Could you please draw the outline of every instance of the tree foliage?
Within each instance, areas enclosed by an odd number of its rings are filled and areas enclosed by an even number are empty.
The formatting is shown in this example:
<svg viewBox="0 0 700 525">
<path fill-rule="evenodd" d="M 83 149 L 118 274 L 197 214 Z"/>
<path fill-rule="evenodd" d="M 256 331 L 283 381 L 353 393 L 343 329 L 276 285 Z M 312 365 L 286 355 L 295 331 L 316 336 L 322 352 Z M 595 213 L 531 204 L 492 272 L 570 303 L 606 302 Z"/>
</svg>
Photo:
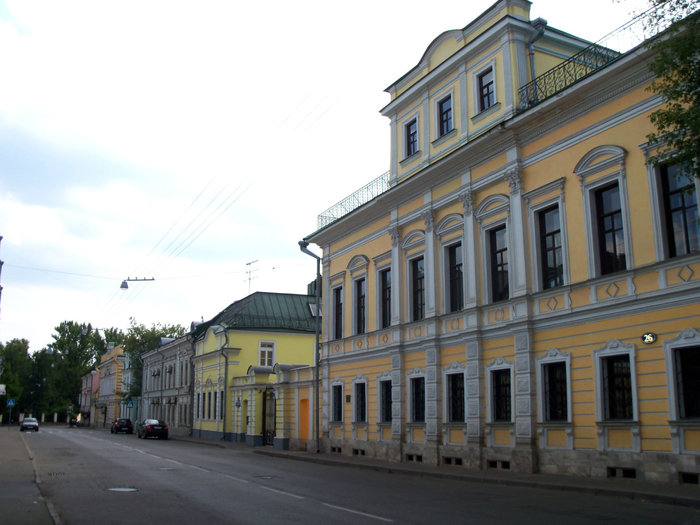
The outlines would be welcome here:
<svg viewBox="0 0 700 525">
<path fill-rule="evenodd" d="M 651 90 L 664 96 L 666 104 L 651 114 L 650 119 L 656 128 L 656 132 L 649 134 L 647 138 L 651 144 L 657 147 L 656 154 L 650 157 L 649 162 L 654 165 L 671 162 L 681 165 L 685 175 L 700 177 L 700 11 L 700 0 L 650 0 L 653 5 L 662 7 L 652 13 L 649 18 L 649 24 L 661 28 L 671 24 L 665 33 L 650 41 L 649 47 L 655 51 L 655 55 L 650 65 L 650 70 L 656 75 L 656 80 L 652 83 Z"/>
</svg>

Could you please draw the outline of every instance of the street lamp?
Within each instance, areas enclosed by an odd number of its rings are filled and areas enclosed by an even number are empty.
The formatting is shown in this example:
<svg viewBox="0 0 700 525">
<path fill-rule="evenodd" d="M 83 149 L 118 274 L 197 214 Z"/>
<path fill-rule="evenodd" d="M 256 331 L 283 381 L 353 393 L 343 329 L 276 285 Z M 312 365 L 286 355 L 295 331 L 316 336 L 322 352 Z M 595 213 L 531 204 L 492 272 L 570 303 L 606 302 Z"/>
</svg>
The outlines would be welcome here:
<svg viewBox="0 0 700 525">
<path fill-rule="evenodd" d="M 137 282 L 150 281 L 154 281 L 155 279 L 154 277 L 150 278 L 130 278 L 128 277 L 127 279 L 123 280 L 119 288 L 124 290 L 128 289 L 128 282 Z"/>
<path fill-rule="evenodd" d="M 315 305 L 316 309 L 315 314 L 315 342 L 316 346 L 315 353 L 315 421 L 316 443 L 317 447 L 316 452 L 320 453 L 319 409 L 320 411 L 319 396 L 320 379 L 319 375 L 320 345 L 319 341 L 320 335 L 320 294 L 321 278 L 320 267 L 321 257 L 320 257 L 308 249 L 309 242 L 305 240 L 301 240 L 298 244 L 302 252 L 316 259 L 317 266 L 316 275 L 315 298 Z"/>
</svg>

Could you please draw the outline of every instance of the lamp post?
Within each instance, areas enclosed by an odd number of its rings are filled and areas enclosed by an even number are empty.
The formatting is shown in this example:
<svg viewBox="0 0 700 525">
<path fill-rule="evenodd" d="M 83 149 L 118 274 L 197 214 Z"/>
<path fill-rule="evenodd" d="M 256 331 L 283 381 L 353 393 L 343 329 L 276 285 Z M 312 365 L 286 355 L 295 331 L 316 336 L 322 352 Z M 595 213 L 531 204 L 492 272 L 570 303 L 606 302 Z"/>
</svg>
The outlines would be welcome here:
<svg viewBox="0 0 700 525">
<path fill-rule="evenodd" d="M 315 254 L 308 249 L 309 241 L 302 240 L 298 243 L 302 252 L 316 259 L 317 266 L 316 275 L 315 298 L 316 303 L 315 322 L 315 384 L 315 411 L 316 454 L 320 452 L 319 409 L 320 411 L 319 398 L 320 379 L 319 375 L 320 345 L 319 341 L 320 335 L 320 294 L 321 278 L 320 267 L 321 257 Z"/>
</svg>

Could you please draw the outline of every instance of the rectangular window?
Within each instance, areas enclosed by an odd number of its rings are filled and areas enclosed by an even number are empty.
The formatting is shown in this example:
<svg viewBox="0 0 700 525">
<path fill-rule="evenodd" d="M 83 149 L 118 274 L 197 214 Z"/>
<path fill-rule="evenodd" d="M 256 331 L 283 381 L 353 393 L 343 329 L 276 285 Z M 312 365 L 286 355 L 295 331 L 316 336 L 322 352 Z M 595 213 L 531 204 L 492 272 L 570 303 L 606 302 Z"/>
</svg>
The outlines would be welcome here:
<svg viewBox="0 0 700 525">
<path fill-rule="evenodd" d="M 342 389 L 343 391 L 342 385 L 332 385 L 332 421 L 337 422 L 341 422 L 343 418 L 343 404 L 342 394 L 343 395 Z"/>
<path fill-rule="evenodd" d="M 214 419 L 218 418 L 217 417 L 217 394 L 215 391 L 213 398 L 213 407 Z"/>
<path fill-rule="evenodd" d="M 274 342 L 259 342 L 259 366 L 273 366 L 274 362 Z"/>
<path fill-rule="evenodd" d="M 595 192 L 596 213 L 597 217 L 598 250 L 600 269 L 600 274 L 605 275 L 626 269 L 626 260 L 623 223 L 619 188 L 617 182 Z"/>
<path fill-rule="evenodd" d="M 452 99 L 450 95 L 442 100 L 438 104 L 438 108 L 439 116 L 438 114 L 439 124 L 439 136 L 443 136 L 449 132 L 453 129 L 452 118 Z"/>
<path fill-rule="evenodd" d="M 366 283 L 365 279 L 358 279 L 355 283 L 355 334 L 363 334 L 365 331 L 365 321 L 366 289 Z"/>
<path fill-rule="evenodd" d="M 413 155 L 418 152 L 417 120 L 415 119 L 406 124 L 405 129 L 406 157 L 409 157 Z"/>
<path fill-rule="evenodd" d="M 424 260 L 422 257 L 411 261 L 411 277 L 412 287 L 411 291 L 412 295 L 412 320 L 415 321 L 420 320 L 424 318 L 425 303 L 424 292 Z"/>
<path fill-rule="evenodd" d="M 197 395 L 197 401 L 195 409 L 196 409 L 196 418 L 199 419 L 201 418 L 201 395 L 199 392 Z"/>
<path fill-rule="evenodd" d="M 333 315 L 333 339 L 341 339 L 343 336 L 343 290 L 341 286 L 333 290 L 333 302 L 334 306 Z"/>
<path fill-rule="evenodd" d="M 678 411 L 680 419 L 695 418 L 700 418 L 700 347 L 681 348 L 675 351 L 675 366 L 678 402 Z"/>
<path fill-rule="evenodd" d="M 494 105 L 495 101 L 495 94 L 493 70 L 494 69 L 490 68 L 478 76 L 479 104 L 479 110 L 484 111 Z"/>
<path fill-rule="evenodd" d="M 392 382 L 389 380 L 384 380 L 380 382 L 380 422 L 392 422 Z"/>
<path fill-rule="evenodd" d="M 539 233 L 541 266 L 542 278 L 542 289 L 547 289 L 557 287 L 563 285 L 563 274 L 562 243 L 559 210 L 558 206 L 554 206 L 539 213 Z"/>
<path fill-rule="evenodd" d="M 208 392 L 207 395 L 207 419 L 211 419 L 211 400 L 212 402 L 211 396 L 211 392 Z"/>
<path fill-rule="evenodd" d="M 508 258 L 507 231 L 505 225 L 490 231 L 491 276 L 492 301 L 495 302 L 509 299 L 508 270 Z"/>
<path fill-rule="evenodd" d="M 220 394 L 220 410 L 221 412 L 220 417 L 223 421 L 224 417 L 225 411 L 224 394 L 224 391 L 221 391 Z"/>
<path fill-rule="evenodd" d="M 420 423 L 425 422 L 425 380 L 422 376 L 417 378 L 411 378 L 410 382 L 411 388 L 411 421 L 413 422 Z"/>
<path fill-rule="evenodd" d="M 355 422 L 366 422 L 366 383 L 355 383 L 354 387 L 355 393 Z"/>
<path fill-rule="evenodd" d="M 694 181 L 682 174 L 679 165 L 661 167 L 661 179 L 668 257 L 676 257 L 700 251 L 700 229 L 697 199 Z"/>
<path fill-rule="evenodd" d="M 544 364 L 542 370 L 543 374 L 544 402 L 544 420 L 549 422 L 558 421 L 568 421 L 568 409 L 567 386 L 566 363 L 562 361 L 552 363 Z"/>
<path fill-rule="evenodd" d="M 447 409 L 449 422 L 465 422 L 464 389 L 464 374 L 460 373 L 458 374 L 451 374 L 447 375 L 447 397 L 448 405 Z"/>
<path fill-rule="evenodd" d="M 386 328 L 390 326 L 391 320 L 391 269 L 387 269 L 380 272 L 381 300 L 381 327 Z"/>
<path fill-rule="evenodd" d="M 502 369 L 492 371 L 492 390 L 493 412 L 493 422 L 511 422 L 511 374 L 510 369 Z"/>
<path fill-rule="evenodd" d="M 461 243 L 448 247 L 448 263 L 449 285 L 449 304 L 450 312 L 454 312 L 462 310 L 463 306 L 463 283 L 462 256 Z"/>
<path fill-rule="evenodd" d="M 633 405 L 630 362 L 628 355 L 620 355 L 603 358 L 602 362 L 603 380 L 603 390 L 604 416 L 606 420 L 627 420 L 633 418 Z"/>
</svg>

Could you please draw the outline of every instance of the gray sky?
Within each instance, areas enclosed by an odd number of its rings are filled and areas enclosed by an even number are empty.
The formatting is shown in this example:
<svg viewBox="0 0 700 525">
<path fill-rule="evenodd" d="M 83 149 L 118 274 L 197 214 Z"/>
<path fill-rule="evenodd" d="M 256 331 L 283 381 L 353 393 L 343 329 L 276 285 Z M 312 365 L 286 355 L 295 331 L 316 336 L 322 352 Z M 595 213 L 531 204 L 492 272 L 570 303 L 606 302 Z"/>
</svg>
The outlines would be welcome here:
<svg viewBox="0 0 700 525">
<path fill-rule="evenodd" d="M 27 337 L 32 352 L 50 343 L 54 327 L 64 320 L 91 322 L 98 327 L 128 327 L 130 317 L 148 325 L 154 322 L 188 324 L 194 320 L 208 319 L 250 290 L 304 293 L 315 272 L 315 261 L 299 252 L 297 241 L 315 230 L 318 214 L 389 169 L 389 123 L 378 112 L 390 100 L 383 90 L 416 64 L 432 40 L 445 30 L 464 27 L 494 2 L 479 0 L 358 0 L 346 3 L 323 1 L 200 1 L 0 0 L 0 223 L 3 294 L 0 315 L 0 341 Z M 544 17 L 552 27 L 595 41 L 628 20 L 646 1 L 587 0 L 585 13 L 564 0 L 534 0 L 531 18 Z M 135 282 L 124 292 L 118 286 L 127 277 L 156 277 L 154 282 Z"/>
</svg>

